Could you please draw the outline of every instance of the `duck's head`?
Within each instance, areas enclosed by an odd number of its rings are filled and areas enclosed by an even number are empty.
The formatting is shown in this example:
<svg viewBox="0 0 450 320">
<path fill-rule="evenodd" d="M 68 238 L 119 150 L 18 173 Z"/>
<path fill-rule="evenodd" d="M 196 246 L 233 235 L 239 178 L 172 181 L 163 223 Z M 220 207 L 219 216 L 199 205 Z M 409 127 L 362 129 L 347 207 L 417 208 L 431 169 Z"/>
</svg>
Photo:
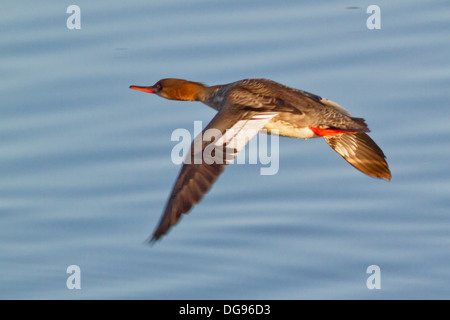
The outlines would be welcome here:
<svg viewBox="0 0 450 320">
<path fill-rule="evenodd" d="M 164 98 L 174 100 L 194 101 L 199 100 L 205 87 L 202 83 L 195 82 L 179 79 L 169 78 L 167 79 L 162 79 L 157 82 L 152 86 L 139 86 L 131 85 L 130 88 L 136 90 L 156 94 Z"/>
</svg>

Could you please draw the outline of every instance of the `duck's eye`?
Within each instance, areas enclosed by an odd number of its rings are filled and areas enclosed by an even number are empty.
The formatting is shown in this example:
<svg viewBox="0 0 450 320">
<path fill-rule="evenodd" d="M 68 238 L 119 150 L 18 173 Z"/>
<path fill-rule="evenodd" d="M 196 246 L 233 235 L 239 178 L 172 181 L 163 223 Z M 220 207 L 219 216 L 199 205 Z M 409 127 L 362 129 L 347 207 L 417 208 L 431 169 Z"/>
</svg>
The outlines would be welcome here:
<svg viewBox="0 0 450 320">
<path fill-rule="evenodd" d="M 161 90 L 162 89 L 162 85 L 159 83 L 158 82 L 155 86 L 155 87 L 157 90 Z"/>
</svg>

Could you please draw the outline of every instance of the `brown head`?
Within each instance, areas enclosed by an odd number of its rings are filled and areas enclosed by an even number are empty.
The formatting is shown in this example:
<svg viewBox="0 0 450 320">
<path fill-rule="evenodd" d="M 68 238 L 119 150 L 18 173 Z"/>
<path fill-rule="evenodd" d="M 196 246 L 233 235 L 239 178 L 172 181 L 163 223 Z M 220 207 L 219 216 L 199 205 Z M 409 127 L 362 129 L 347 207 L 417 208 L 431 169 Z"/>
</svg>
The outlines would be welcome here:
<svg viewBox="0 0 450 320">
<path fill-rule="evenodd" d="M 152 86 L 145 87 L 141 86 L 135 86 L 133 85 L 129 88 L 150 93 L 156 94 L 164 98 L 173 100 L 196 101 L 201 100 L 201 97 L 205 88 L 203 84 L 195 82 L 179 79 L 168 78 L 160 80 Z"/>
</svg>

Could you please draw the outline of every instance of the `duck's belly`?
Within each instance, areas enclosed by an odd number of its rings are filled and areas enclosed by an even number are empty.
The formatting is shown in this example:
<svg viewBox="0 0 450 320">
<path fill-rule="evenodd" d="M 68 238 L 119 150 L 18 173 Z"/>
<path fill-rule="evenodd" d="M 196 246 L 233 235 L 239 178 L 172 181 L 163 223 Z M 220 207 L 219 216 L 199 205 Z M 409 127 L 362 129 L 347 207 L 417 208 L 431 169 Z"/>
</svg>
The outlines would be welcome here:
<svg viewBox="0 0 450 320">
<path fill-rule="evenodd" d="M 285 121 L 279 120 L 277 121 L 271 121 L 265 125 L 263 129 L 266 129 L 268 134 L 272 134 L 274 130 L 277 130 L 273 133 L 277 133 L 280 136 L 284 136 L 288 137 L 304 139 L 314 138 L 319 137 L 308 127 L 300 127 L 294 126 L 290 123 Z"/>
</svg>

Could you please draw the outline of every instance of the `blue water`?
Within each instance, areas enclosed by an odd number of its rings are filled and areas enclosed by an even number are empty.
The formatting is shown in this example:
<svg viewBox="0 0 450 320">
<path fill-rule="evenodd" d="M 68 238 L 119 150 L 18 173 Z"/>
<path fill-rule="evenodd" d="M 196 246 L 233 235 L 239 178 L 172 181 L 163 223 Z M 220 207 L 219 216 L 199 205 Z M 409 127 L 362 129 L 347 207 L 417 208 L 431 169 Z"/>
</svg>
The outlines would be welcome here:
<svg viewBox="0 0 450 320">
<path fill-rule="evenodd" d="M 0 299 L 416 299 L 450 299 L 450 125 L 450 6 L 447 1 L 319 1 L 138 1 L 114 3 L 106 1 L 24 1 L 3 3 L 0 18 Z M 394 177 L 391 182 L 372 179 L 356 171 L 319 139 L 304 141 L 280 137 L 280 169 L 277 175 L 261 176 L 258 165 L 230 165 L 201 203 L 179 222 L 163 240 L 150 247 L 144 243 L 157 223 L 180 167 L 171 162 L 171 134 L 177 127 L 192 130 L 194 121 L 209 122 L 215 112 L 200 103 L 170 101 L 128 89 L 129 84 L 150 85 L 164 77 L 179 77 L 216 85 L 250 77 L 264 77 L 326 97 L 346 107 L 355 116 L 364 117 L 372 130 L 371 137 L 384 149 Z M 73 3 L 81 8 L 81 30 L 68 30 L 66 8 Z M 381 8 L 381 30 L 368 30 L 366 8 L 373 3 Z M 68 290 L 66 268 L 77 264 L 81 271 L 81 290 Z M 368 290 L 366 268 L 372 264 L 380 267 L 381 290 Z"/>
</svg>

